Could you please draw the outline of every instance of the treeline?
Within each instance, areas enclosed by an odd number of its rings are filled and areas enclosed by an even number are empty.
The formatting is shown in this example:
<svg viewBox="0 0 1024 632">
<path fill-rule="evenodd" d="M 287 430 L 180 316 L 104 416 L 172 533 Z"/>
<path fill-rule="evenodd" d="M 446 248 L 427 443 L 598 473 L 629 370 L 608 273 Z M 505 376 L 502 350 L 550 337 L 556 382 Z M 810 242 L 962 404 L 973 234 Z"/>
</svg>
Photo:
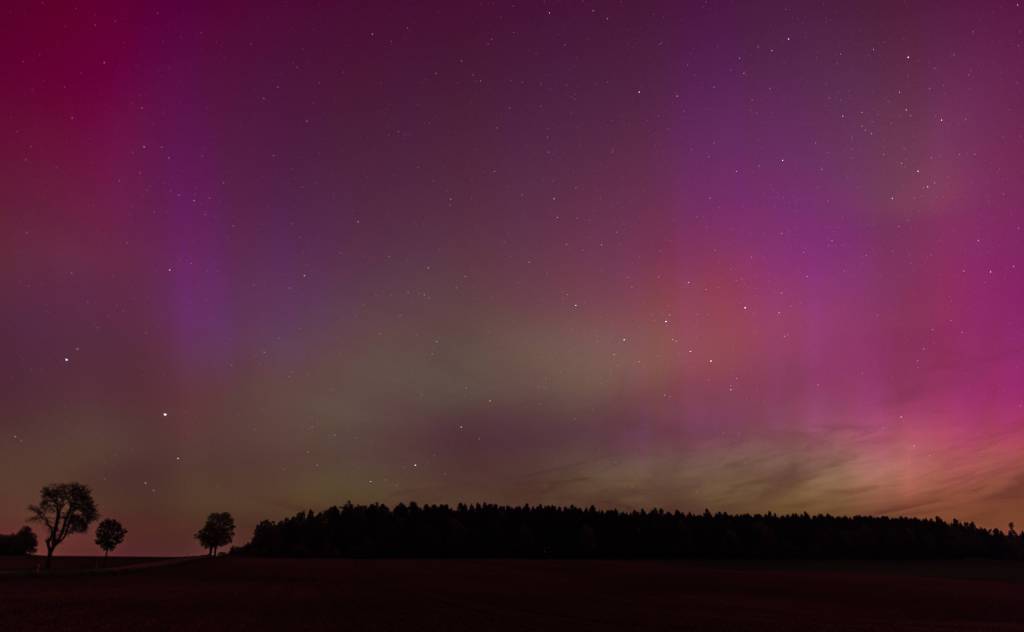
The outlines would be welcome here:
<svg viewBox="0 0 1024 632">
<path fill-rule="evenodd" d="M 598 558 L 858 558 L 890 559 L 971 557 L 1017 559 L 1024 557 L 1024 537 L 1013 530 L 990 530 L 954 520 L 857 516 L 749 514 L 694 514 L 656 510 L 627 512 L 552 506 L 444 505 L 399 504 L 392 509 L 385 505 L 356 506 L 350 503 L 318 513 L 304 512 L 277 522 L 265 521 L 256 526 L 251 542 L 232 551 L 242 555 L 282 557 L 441 557 Z"/>
<path fill-rule="evenodd" d="M 14 556 L 29 555 L 36 552 L 38 544 L 38 540 L 36 534 L 28 527 L 24 527 L 16 533 L 8 535 L 0 535 L 0 556 Z"/>
</svg>

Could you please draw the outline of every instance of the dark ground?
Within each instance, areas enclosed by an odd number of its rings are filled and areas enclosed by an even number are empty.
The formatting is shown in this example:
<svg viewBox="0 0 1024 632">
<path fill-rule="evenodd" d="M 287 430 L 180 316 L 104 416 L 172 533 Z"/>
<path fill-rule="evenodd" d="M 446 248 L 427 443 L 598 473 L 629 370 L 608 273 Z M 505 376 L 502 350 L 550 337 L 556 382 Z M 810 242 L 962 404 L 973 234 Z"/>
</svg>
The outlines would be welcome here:
<svg viewBox="0 0 1024 632">
<path fill-rule="evenodd" d="M 0 576 L 0 630 L 201 630 L 664 630 L 1024 630 L 1024 566 L 1013 562 L 719 563 L 637 561 L 413 560 L 293 560 L 222 558 L 197 560 L 164 567 L 86 575 Z"/>
<path fill-rule="evenodd" d="M 116 556 L 107 558 L 87 556 L 55 556 L 53 559 L 52 570 L 60 572 L 75 572 L 108 569 L 124 566 L 146 564 L 173 559 L 175 558 L 125 557 Z M 45 564 L 45 558 L 38 556 L 26 556 L 6 557 L 0 556 L 0 574 L 34 572 L 38 569 L 42 570 Z"/>
</svg>

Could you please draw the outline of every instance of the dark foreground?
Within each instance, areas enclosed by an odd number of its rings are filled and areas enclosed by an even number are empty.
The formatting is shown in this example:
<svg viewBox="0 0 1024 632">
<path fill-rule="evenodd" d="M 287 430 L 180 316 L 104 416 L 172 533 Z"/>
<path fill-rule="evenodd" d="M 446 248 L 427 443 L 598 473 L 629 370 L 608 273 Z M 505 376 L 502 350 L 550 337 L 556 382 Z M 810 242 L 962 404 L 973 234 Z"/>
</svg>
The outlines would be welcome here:
<svg viewBox="0 0 1024 632">
<path fill-rule="evenodd" d="M 620 630 L 1024 630 L 1024 589 L 1020 564 L 1002 563 L 747 564 L 632 561 L 534 561 L 288 560 L 223 558 L 192 561 L 172 566 L 86 575 L 0 577 L 0 630 L 57 630 L 71 627 L 78 632 L 101 630 Z"/>
<path fill-rule="evenodd" d="M 52 561 L 52 571 L 60 573 L 74 573 L 100 571 L 117 568 L 133 566 L 151 565 L 166 561 L 169 562 L 177 558 L 125 557 L 117 556 L 106 559 L 101 557 L 71 556 L 55 556 Z M 0 557 L 0 575 L 14 573 L 30 573 L 43 572 L 45 568 L 45 558 L 41 556 L 17 556 L 15 557 Z"/>
</svg>

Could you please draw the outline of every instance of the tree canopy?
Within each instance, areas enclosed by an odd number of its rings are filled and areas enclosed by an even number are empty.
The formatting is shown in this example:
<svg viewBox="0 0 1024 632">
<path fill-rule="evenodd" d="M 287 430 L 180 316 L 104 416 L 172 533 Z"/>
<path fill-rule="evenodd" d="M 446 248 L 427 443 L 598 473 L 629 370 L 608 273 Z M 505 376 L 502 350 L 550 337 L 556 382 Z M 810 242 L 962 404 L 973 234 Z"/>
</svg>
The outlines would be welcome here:
<svg viewBox="0 0 1024 632">
<path fill-rule="evenodd" d="M 127 532 L 120 522 L 114 519 L 104 519 L 97 527 L 95 535 L 95 543 L 105 552 L 105 556 L 115 549 L 123 542 Z"/>
<path fill-rule="evenodd" d="M 213 513 L 209 515 L 205 524 L 194 536 L 204 548 L 206 548 L 211 556 L 215 555 L 220 547 L 226 546 L 232 542 L 235 532 L 235 523 L 230 513 L 224 512 L 222 513 Z"/>
<path fill-rule="evenodd" d="M 100 516 L 90 488 L 80 483 L 49 484 L 41 489 L 39 505 L 29 505 L 30 516 L 29 521 L 40 523 L 49 531 L 44 541 L 47 551 L 46 565 L 49 569 L 54 551 L 69 535 L 86 532 L 91 524 Z"/>
</svg>

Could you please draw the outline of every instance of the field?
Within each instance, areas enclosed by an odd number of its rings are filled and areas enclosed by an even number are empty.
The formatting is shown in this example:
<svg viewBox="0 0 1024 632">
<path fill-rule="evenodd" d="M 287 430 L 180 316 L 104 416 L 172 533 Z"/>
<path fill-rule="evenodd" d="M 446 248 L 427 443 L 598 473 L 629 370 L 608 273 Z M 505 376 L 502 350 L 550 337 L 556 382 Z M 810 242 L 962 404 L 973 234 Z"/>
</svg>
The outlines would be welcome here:
<svg viewBox="0 0 1024 632">
<path fill-rule="evenodd" d="M 52 563 L 52 570 L 60 572 L 80 572 L 104 570 L 127 566 L 148 565 L 164 561 L 169 561 L 169 558 L 129 557 L 116 556 L 105 559 L 101 557 L 66 556 L 55 556 Z M 43 569 L 45 564 L 45 558 L 38 556 L 0 557 L 0 576 L 9 573 L 15 573 L 36 572 Z"/>
<path fill-rule="evenodd" d="M 0 630 L 52 630 L 72 628 L 82 632 L 97 630 L 577 630 L 1024 630 L 1024 574 L 1019 564 L 988 562 L 911 563 L 705 563 L 644 561 L 408 560 L 283 560 L 224 558 L 197 560 L 134 571 L 128 567 L 100 574 L 0 575 Z"/>
</svg>

